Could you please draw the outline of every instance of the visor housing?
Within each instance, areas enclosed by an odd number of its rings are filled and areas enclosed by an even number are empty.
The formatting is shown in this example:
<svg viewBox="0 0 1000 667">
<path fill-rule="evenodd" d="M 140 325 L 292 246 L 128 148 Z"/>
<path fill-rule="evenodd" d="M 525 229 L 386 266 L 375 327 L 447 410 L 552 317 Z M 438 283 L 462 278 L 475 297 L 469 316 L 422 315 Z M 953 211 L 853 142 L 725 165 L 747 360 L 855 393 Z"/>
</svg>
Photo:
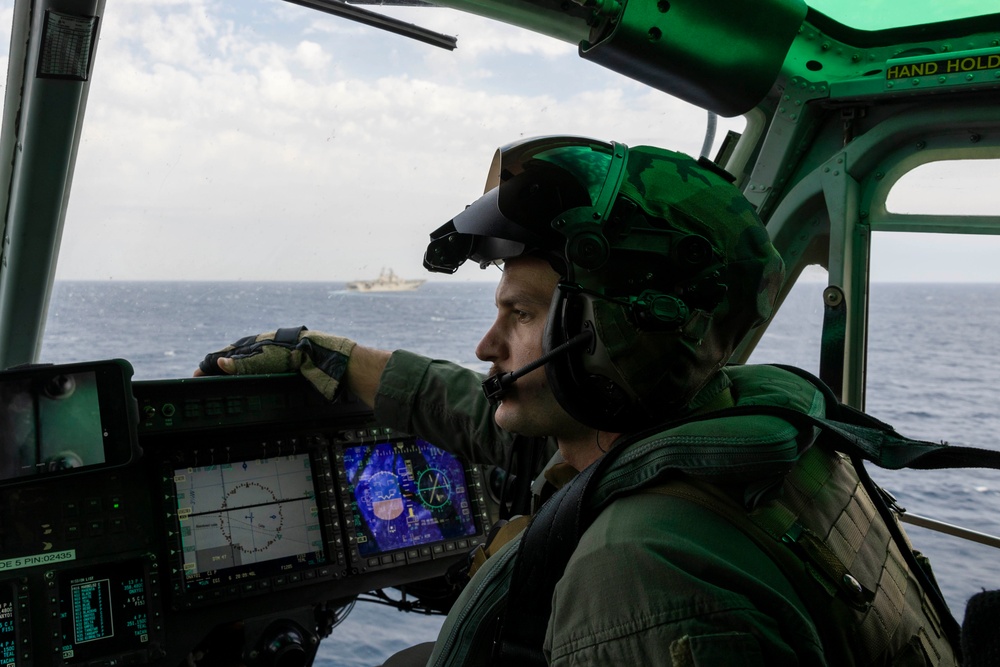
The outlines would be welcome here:
<svg viewBox="0 0 1000 667">
<path fill-rule="evenodd" d="M 624 145 L 602 142 L 576 137 L 542 137 L 508 145 L 498 149 L 491 164 L 484 195 L 447 223 L 433 232 L 424 259 L 424 267 L 433 272 L 453 273 L 469 258 L 482 266 L 500 260 L 540 251 L 564 255 L 566 242 L 564 237 L 553 228 L 553 222 L 568 211 L 581 208 L 592 209 L 594 222 L 599 223 L 607 217 L 621 181 L 627 150 Z"/>
</svg>

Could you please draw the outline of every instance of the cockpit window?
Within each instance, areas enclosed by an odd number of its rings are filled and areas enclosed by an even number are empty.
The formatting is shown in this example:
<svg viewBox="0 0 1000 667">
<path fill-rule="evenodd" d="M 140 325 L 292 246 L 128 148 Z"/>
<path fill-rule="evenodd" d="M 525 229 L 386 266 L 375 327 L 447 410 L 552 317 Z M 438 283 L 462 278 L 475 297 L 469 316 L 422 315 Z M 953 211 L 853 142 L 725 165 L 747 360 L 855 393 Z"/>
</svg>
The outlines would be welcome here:
<svg viewBox="0 0 1000 667">
<path fill-rule="evenodd" d="M 413 345 L 391 334 L 407 328 L 388 311 L 381 322 L 346 321 L 348 310 L 336 305 L 346 282 L 375 279 L 384 267 L 409 280 L 428 277 L 420 264 L 429 233 L 480 195 L 496 147 L 531 136 L 573 134 L 634 145 L 651 144 L 698 155 L 706 132 L 707 112 L 580 59 L 575 48 L 557 40 L 452 10 L 384 8 L 402 19 L 459 38 L 457 50 L 449 51 L 277 0 L 246 0 L 246 10 L 234 11 L 231 3 L 117 3 L 107 8 L 101 28 L 41 360 L 62 361 L 71 355 L 127 357 L 141 380 L 190 375 L 197 357 L 248 333 L 298 324 L 335 330 L 374 345 Z M 439 348 L 420 351 L 475 364 L 474 342 L 452 345 L 438 335 Z M 83 325 L 97 327 L 102 348 L 81 351 L 68 342 Z M 719 119 L 713 156 L 729 130 L 743 131 L 744 119 Z M 495 274 L 464 266 L 455 280 L 495 282 Z M 276 295 L 296 282 L 315 295 L 308 302 Z M 166 311 L 182 328 L 179 334 L 156 326 Z M 10 0 L 0 0 L 0 17 L 10 22 Z M 210 311 L 196 316 L 188 307 L 212 304 Z M 221 328 L 222 313 L 239 321 Z M 84 325 L 81 312 L 97 316 Z"/>
<path fill-rule="evenodd" d="M 480 195 L 495 148 L 520 138 L 550 134 L 574 134 L 635 145 L 645 143 L 698 154 L 706 126 L 706 112 L 581 60 L 573 48 L 557 40 L 451 10 L 432 8 L 395 12 L 411 22 L 461 37 L 452 52 L 283 2 L 253 0 L 247 12 L 233 15 L 226 3 L 126 3 L 108 8 L 101 32 L 57 275 L 57 279 L 134 280 L 350 280 L 377 275 L 383 265 L 403 274 L 422 273 L 421 260 L 428 233 Z M 742 119 L 720 121 L 717 148 L 728 128 L 742 129 Z"/>
<path fill-rule="evenodd" d="M 828 283 L 828 275 L 825 269 L 816 265 L 806 267 L 782 302 L 754 349 L 748 361 L 755 364 L 773 363 L 794 365 L 805 369 L 814 374 L 819 374 L 824 309 L 823 292 Z"/>
<path fill-rule="evenodd" d="M 992 0 L 955 0 L 948 2 L 937 0 L 811 0 L 808 4 L 814 9 L 837 22 L 858 30 L 873 31 L 927 24 L 992 14 L 997 11 L 997 4 Z"/>
<path fill-rule="evenodd" d="M 921 165 L 903 175 L 893 186 L 886 199 L 886 208 L 891 213 L 955 215 L 1000 216 L 1000 190 L 996 185 L 1000 176 L 1000 160 L 995 159 L 937 161 Z"/>
<path fill-rule="evenodd" d="M 868 322 L 866 411 L 910 437 L 952 445 L 997 448 L 989 423 L 995 411 L 993 390 L 1000 382 L 1000 365 L 990 362 L 996 331 L 1000 329 L 1000 311 L 994 306 L 1000 298 L 1000 273 L 994 259 L 1000 251 L 1000 236 L 949 234 L 873 233 L 871 259 L 872 273 Z M 1000 471 L 990 470 L 883 470 L 871 465 L 870 472 L 911 513 L 990 534 L 998 532 L 994 509 L 1000 494 Z M 906 531 L 933 563 L 936 577 L 956 617 L 962 618 L 965 602 L 982 588 L 975 582 L 985 576 L 976 563 L 995 563 L 995 548 L 957 540 L 910 525 Z"/>
</svg>

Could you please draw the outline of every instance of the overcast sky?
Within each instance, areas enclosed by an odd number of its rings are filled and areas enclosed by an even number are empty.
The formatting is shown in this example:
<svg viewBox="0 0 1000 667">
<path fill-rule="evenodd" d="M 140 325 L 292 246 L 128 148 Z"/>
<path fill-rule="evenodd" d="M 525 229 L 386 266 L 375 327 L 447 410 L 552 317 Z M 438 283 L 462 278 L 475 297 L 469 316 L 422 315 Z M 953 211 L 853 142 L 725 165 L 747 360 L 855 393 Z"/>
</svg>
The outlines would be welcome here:
<svg viewBox="0 0 1000 667">
<path fill-rule="evenodd" d="M 408 277 L 426 277 L 420 262 L 428 234 L 480 195 L 494 148 L 517 138 L 545 134 L 579 134 L 637 144 L 655 144 L 697 155 L 705 132 L 706 112 L 579 59 L 575 46 L 447 9 L 391 10 L 394 15 L 458 38 L 458 50 L 448 51 L 277 0 L 109 0 L 103 23 L 58 272 L 61 279 L 347 280 L 374 276 L 385 265 Z M 999 262 L 986 262 L 995 276 L 972 274 L 970 253 L 984 252 L 982 242 L 958 247 L 961 263 L 930 274 L 925 261 L 915 275 L 924 279 L 1000 279 Z M 8 42 L 11 0 L 1 0 L 4 44 Z M 742 119 L 721 120 L 719 138 L 730 128 L 741 129 Z M 459 275 L 473 279 L 496 279 L 466 267 Z M 899 267 L 912 263 L 911 247 Z"/>
</svg>

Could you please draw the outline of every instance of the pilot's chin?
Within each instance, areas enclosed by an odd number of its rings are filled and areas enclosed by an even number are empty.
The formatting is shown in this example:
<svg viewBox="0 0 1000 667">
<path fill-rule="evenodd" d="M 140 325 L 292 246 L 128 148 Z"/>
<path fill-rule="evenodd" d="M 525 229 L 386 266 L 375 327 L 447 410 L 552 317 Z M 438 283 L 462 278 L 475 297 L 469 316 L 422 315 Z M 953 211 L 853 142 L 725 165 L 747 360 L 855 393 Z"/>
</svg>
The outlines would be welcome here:
<svg viewBox="0 0 1000 667">
<path fill-rule="evenodd" d="M 502 429 L 510 431 L 513 425 L 511 421 L 515 418 L 512 413 L 513 409 L 513 402 L 510 397 L 506 397 L 500 400 L 494 413 L 494 422 Z"/>
</svg>

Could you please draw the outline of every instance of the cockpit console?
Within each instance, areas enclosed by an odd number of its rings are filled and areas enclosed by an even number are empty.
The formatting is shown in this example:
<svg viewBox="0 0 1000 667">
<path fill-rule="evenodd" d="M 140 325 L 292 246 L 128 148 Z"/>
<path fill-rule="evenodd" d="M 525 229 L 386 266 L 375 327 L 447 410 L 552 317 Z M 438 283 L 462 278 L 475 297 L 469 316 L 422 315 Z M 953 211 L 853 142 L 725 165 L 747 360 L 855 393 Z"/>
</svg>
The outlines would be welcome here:
<svg viewBox="0 0 1000 667">
<path fill-rule="evenodd" d="M 182 664 L 197 651 L 212 665 L 203 643 L 210 630 L 226 625 L 241 634 L 239 660 L 248 664 L 277 664 L 296 651 L 310 660 L 319 639 L 315 613 L 365 592 L 440 577 L 485 538 L 490 512 L 482 472 L 424 440 L 377 423 L 367 407 L 348 396 L 331 405 L 298 376 L 228 377 L 131 383 L 128 363 L 114 361 L 70 366 L 40 366 L 0 374 L 0 457 L 0 666 L 34 667 L 72 665 Z"/>
</svg>

